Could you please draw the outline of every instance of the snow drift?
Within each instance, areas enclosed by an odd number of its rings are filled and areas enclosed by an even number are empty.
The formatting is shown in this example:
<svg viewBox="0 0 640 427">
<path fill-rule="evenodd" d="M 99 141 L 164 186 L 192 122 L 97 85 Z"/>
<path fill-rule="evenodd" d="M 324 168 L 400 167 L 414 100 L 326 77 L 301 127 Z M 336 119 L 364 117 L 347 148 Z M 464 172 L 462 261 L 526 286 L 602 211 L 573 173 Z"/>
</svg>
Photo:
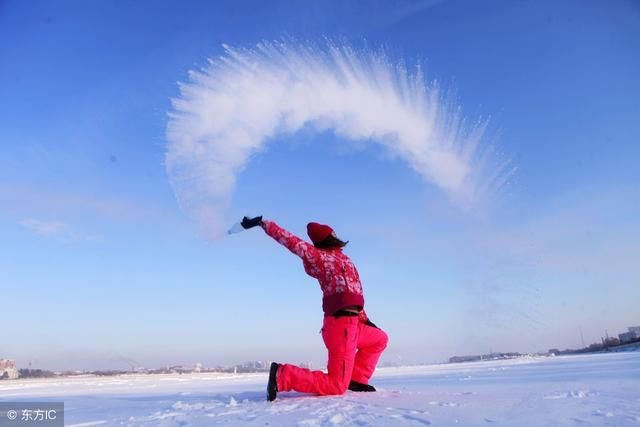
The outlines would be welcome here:
<svg viewBox="0 0 640 427">
<path fill-rule="evenodd" d="M 467 207 L 502 184 L 507 175 L 488 150 L 479 150 L 478 145 L 484 133 L 484 122 L 469 127 L 462 118 L 459 109 L 444 101 L 437 82 L 427 83 L 419 65 L 412 71 L 390 62 L 383 53 L 368 51 L 356 51 L 350 47 L 328 43 L 323 48 L 284 42 L 264 42 L 251 49 L 224 47 L 224 55 L 210 61 L 205 69 L 189 72 L 189 82 L 180 84 L 180 96 L 172 100 L 173 110 L 168 114 L 166 168 L 179 203 L 189 216 L 197 221 L 209 238 L 215 239 L 223 235 L 225 209 L 229 204 L 236 176 L 265 142 L 282 134 L 291 134 L 306 126 L 322 131 L 330 130 L 346 141 L 355 140 L 380 144 L 393 154 L 400 157 L 426 181 L 444 190 L 456 204 Z"/>
</svg>

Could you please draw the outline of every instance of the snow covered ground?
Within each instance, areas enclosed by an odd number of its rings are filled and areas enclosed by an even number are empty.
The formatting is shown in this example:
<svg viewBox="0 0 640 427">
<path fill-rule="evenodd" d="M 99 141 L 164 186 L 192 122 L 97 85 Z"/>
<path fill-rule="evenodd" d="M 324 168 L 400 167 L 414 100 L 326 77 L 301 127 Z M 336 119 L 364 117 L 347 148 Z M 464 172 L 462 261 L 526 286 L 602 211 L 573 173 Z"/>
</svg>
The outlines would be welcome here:
<svg viewBox="0 0 640 427">
<path fill-rule="evenodd" d="M 600 425 L 640 427 L 640 352 L 631 352 L 441 365 L 378 369 L 372 382 L 380 390 L 375 393 L 349 393 L 339 397 L 316 397 L 292 393 L 280 393 L 277 402 L 265 402 L 266 374 L 131 375 L 105 378 L 88 377 L 41 380 L 0 381 L 0 401 L 64 401 L 66 426 L 118 425 L 171 426 L 193 425 L 310 426 L 355 425 L 360 426 L 430 425 L 437 426 L 581 426 Z"/>
</svg>

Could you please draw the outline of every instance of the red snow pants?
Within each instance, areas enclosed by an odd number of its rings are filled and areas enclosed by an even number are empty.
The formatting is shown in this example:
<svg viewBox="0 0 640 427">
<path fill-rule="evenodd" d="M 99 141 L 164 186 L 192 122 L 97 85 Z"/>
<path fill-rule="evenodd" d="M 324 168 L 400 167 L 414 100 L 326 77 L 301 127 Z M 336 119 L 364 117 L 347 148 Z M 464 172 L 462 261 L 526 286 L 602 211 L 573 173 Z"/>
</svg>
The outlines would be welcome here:
<svg viewBox="0 0 640 427">
<path fill-rule="evenodd" d="M 386 347 L 388 340 L 387 334 L 382 330 L 364 323 L 356 316 L 335 317 L 329 316 L 324 318 L 322 333 L 323 339 L 328 352 L 328 374 L 321 371 L 314 371 L 287 364 L 281 364 L 276 376 L 278 391 L 294 391 L 324 395 L 337 395 L 345 393 L 351 380 L 367 385 L 374 371 L 380 356 Z"/>
</svg>

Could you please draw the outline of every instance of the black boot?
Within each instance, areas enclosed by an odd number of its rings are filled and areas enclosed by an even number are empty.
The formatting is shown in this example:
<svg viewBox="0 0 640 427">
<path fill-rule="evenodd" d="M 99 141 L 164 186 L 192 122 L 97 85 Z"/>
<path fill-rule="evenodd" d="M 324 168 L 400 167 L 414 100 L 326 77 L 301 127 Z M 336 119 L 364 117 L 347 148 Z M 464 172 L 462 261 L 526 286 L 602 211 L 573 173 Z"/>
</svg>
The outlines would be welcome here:
<svg viewBox="0 0 640 427">
<path fill-rule="evenodd" d="M 267 390 L 267 401 L 273 401 L 276 399 L 277 391 L 277 384 L 276 379 L 277 371 L 280 365 L 278 363 L 272 362 L 270 366 L 270 370 L 268 383 Z"/>
<path fill-rule="evenodd" d="M 363 384 L 352 380 L 349 385 L 348 389 L 355 392 L 375 392 L 376 390 L 374 387 L 368 384 Z"/>
</svg>

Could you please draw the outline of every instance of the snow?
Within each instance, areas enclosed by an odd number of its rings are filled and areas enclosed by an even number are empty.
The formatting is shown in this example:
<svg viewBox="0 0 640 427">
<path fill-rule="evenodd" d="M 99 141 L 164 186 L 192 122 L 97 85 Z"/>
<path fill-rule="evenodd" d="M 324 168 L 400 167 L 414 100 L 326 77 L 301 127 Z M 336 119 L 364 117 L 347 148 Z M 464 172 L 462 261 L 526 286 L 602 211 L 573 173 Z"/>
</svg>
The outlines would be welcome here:
<svg viewBox="0 0 640 427">
<path fill-rule="evenodd" d="M 87 377 L 0 381 L 0 401 L 64 401 L 66 426 L 118 425 L 141 426 L 217 425 L 240 426 L 312 426 L 365 425 L 380 426 L 409 425 L 420 426 L 640 426 L 640 352 L 630 352 L 481 362 L 378 369 L 372 381 L 379 391 L 375 393 L 348 393 L 343 396 L 319 397 L 293 393 L 279 393 L 277 401 L 270 403 L 265 401 L 266 374 L 251 374 L 127 375 L 116 377 Z"/>
</svg>

